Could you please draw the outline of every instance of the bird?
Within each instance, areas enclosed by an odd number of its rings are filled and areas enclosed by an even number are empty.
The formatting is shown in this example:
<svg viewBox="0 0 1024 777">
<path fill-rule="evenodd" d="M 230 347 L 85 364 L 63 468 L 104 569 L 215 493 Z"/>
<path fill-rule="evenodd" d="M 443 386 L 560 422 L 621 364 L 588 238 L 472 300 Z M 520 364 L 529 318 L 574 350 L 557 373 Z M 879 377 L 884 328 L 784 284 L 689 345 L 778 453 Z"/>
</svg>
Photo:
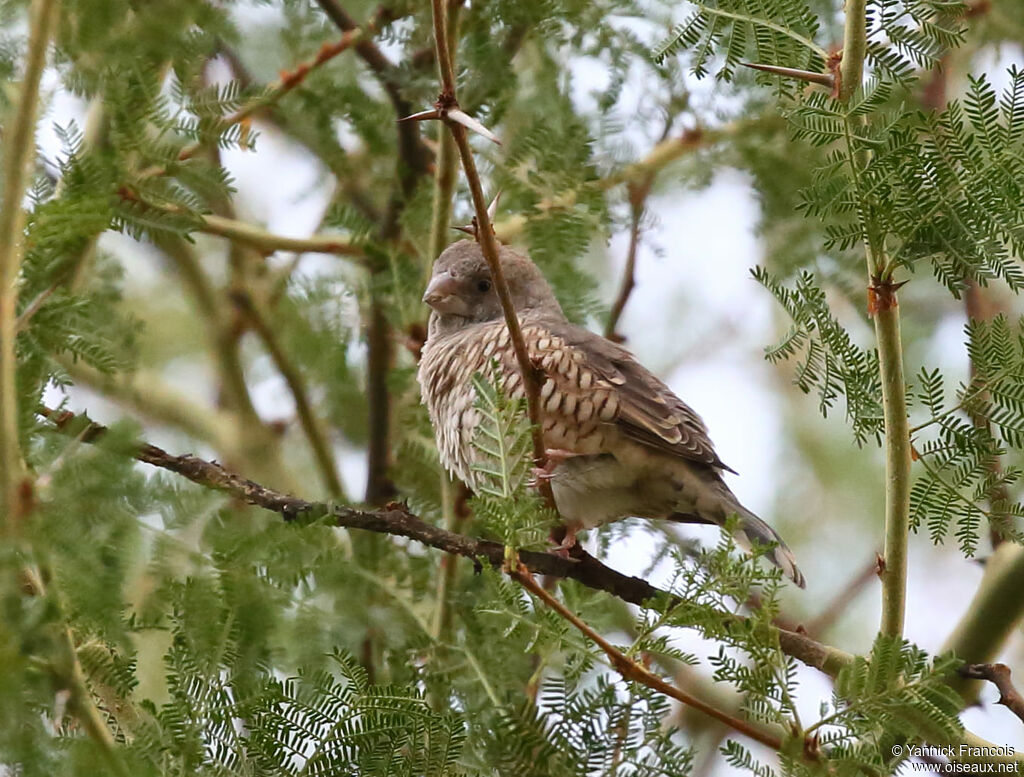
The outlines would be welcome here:
<svg viewBox="0 0 1024 777">
<path fill-rule="evenodd" d="M 549 482 L 556 507 L 566 526 L 565 537 L 557 550 L 567 552 L 576 541 L 576 533 L 628 517 L 724 525 L 735 515 L 736 540 L 748 550 L 754 545 L 769 546 L 766 557 L 802 589 L 806 583 L 790 549 L 775 530 L 740 503 L 723 479 L 723 472 L 735 472 L 718 458 L 702 418 L 622 346 L 567 320 L 551 287 L 529 255 L 501 244 L 499 260 L 532 366 L 538 374 L 540 423 L 547 461 L 535 474 Z M 474 436 L 481 419 L 472 377 L 499 369 L 503 390 L 511 399 L 525 397 L 523 378 L 490 269 L 479 243 L 467 239 L 452 244 L 436 258 L 423 300 L 431 309 L 417 376 L 443 466 L 475 492 L 481 476 Z"/>
</svg>

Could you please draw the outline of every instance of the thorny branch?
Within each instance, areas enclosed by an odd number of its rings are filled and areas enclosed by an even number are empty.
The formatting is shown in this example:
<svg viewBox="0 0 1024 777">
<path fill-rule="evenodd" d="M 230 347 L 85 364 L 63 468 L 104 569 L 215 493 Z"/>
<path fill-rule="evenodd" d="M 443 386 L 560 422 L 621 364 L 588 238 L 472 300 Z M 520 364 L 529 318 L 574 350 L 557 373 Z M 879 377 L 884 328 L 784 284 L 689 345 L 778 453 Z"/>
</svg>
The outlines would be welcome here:
<svg viewBox="0 0 1024 777">
<path fill-rule="evenodd" d="M 436 50 L 442 82 L 442 89 L 437 106 L 456 143 L 472 196 L 477 222 L 477 238 L 492 275 L 494 286 L 500 300 L 519 368 L 522 374 L 524 391 L 526 395 L 535 463 L 539 468 L 545 464 L 546 456 L 541 424 L 540 401 L 540 382 L 537 370 L 530 359 L 499 258 L 499 248 L 488 212 L 488 204 L 484 196 L 465 126 L 447 118 L 447 111 L 458 110 L 454 72 L 448 44 L 445 5 L 444 0 L 432 0 L 432 8 Z M 548 481 L 541 481 L 540 491 L 548 505 L 554 510 L 554 501 Z"/>
</svg>

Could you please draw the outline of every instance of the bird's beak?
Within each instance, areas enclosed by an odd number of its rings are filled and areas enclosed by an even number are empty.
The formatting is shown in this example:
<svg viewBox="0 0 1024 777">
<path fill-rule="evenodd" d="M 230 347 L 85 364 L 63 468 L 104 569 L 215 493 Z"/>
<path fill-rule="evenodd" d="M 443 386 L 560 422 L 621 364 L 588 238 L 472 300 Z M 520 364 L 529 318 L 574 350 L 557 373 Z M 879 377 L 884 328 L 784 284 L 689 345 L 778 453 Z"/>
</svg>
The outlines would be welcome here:
<svg viewBox="0 0 1024 777">
<path fill-rule="evenodd" d="M 448 271 L 433 275 L 422 298 L 425 303 L 438 312 L 444 314 L 467 315 L 465 301 L 458 295 L 459 283 Z"/>
</svg>

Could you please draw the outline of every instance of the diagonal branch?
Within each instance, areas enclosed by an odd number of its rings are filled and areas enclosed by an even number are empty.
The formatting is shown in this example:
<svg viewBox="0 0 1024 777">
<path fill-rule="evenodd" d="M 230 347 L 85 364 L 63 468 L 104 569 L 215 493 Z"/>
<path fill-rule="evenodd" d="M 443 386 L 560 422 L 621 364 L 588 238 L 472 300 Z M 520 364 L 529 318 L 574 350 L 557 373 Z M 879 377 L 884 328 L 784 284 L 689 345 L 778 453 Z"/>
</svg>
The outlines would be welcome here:
<svg viewBox="0 0 1024 777">
<path fill-rule="evenodd" d="M 340 39 L 332 43 L 324 43 L 313 58 L 281 73 L 279 79 L 268 87 L 266 92 L 248 101 L 234 112 L 221 120 L 218 126 L 222 130 L 248 121 L 254 114 L 275 104 L 283 97 L 302 83 L 311 72 L 350 48 L 365 37 L 364 30 L 354 26 L 352 30 L 347 30 Z M 185 161 L 196 156 L 209 146 L 209 141 L 201 140 L 185 146 L 178 154 L 177 161 Z M 138 178 L 150 178 L 166 174 L 167 166 L 155 165 L 138 172 Z"/>
<path fill-rule="evenodd" d="M 200 224 L 199 231 L 233 240 L 245 244 L 265 253 L 277 251 L 291 251 L 303 253 L 322 253 L 351 257 L 360 261 L 365 260 L 364 250 L 341 235 L 315 234 L 305 238 L 296 238 L 272 233 L 257 225 L 234 219 L 211 214 L 201 214 L 197 216 Z M 170 212 L 178 212 L 177 209 L 153 207 Z"/>
<path fill-rule="evenodd" d="M 390 61 L 373 40 L 363 36 L 355 44 L 356 52 L 378 79 L 393 106 L 397 116 L 402 117 L 411 113 L 411 104 L 402 94 L 398 67 Z M 400 167 L 404 167 L 414 178 L 427 169 L 428 152 L 421 139 L 418 126 L 413 122 L 398 124 Z M 337 0 L 316 0 L 317 4 L 337 27 L 347 34 L 359 28 L 355 21 Z"/>
<path fill-rule="evenodd" d="M 698 710 L 756 741 L 776 751 L 781 750 L 783 745 L 781 738 L 746 721 L 730 715 L 664 680 L 621 652 L 536 582 L 527 568 L 521 564 L 516 568 L 507 570 L 508 575 L 575 627 L 606 654 L 612 666 L 624 679 L 645 685 L 688 706 Z"/>
<path fill-rule="evenodd" d="M 476 215 L 477 237 L 490 270 L 495 289 L 499 297 L 522 378 L 528 409 L 535 466 L 543 466 L 546 457 L 541 424 L 540 399 L 540 382 L 537 370 L 530 359 L 499 258 L 499 248 L 488 212 L 488 206 L 464 125 L 448 118 L 447 112 L 458 109 L 454 71 L 447 38 L 447 26 L 444 0 L 432 0 L 432 9 L 436 51 L 442 83 L 442 89 L 437 105 L 455 141 L 470 189 Z M 548 481 L 541 481 L 540 491 L 548 505 L 554 509 L 554 499 Z"/>
</svg>

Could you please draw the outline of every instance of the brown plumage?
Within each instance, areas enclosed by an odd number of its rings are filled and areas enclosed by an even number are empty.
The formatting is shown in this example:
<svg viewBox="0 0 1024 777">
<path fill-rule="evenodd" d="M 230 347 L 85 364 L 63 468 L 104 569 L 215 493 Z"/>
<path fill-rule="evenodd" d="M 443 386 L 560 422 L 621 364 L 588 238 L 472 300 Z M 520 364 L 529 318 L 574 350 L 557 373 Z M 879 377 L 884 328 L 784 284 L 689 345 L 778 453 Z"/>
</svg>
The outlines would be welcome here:
<svg viewBox="0 0 1024 777">
<path fill-rule="evenodd" d="M 528 257 L 502 246 L 500 258 L 530 357 L 545 376 L 540 393 L 543 435 L 550 459 L 547 472 L 557 507 L 567 523 L 570 543 L 577 529 L 590 528 L 629 516 L 723 525 L 731 515 L 739 516 L 740 539 L 748 543 L 777 544 L 769 557 L 802 588 L 805 582 L 787 546 L 773 529 L 739 503 L 720 476 L 728 468 L 717 456 L 701 418 L 621 346 L 568 322 L 543 275 Z M 503 313 L 482 252 L 475 242 L 463 241 L 450 246 L 437 260 L 424 299 L 433 309 L 418 374 L 424 402 L 428 407 L 443 464 L 473 489 L 475 482 L 473 435 L 479 420 L 471 378 L 476 372 L 487 374 L 495 360 L 502 372 L 505 390 L 512 396 L 523 396 L 522 380 Z"/>
</svg>

